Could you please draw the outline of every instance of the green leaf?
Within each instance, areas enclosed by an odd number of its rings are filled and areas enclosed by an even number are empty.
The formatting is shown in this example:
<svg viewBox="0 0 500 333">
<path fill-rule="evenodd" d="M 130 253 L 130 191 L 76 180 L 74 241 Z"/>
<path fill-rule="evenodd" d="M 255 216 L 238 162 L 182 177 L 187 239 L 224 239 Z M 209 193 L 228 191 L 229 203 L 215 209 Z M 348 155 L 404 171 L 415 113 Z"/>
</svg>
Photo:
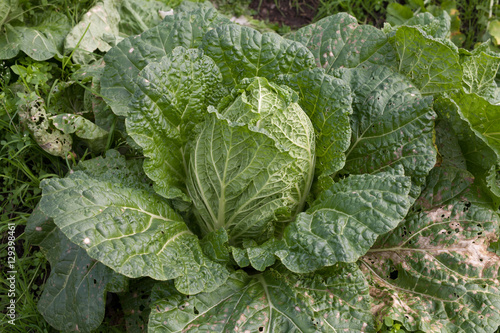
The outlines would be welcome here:
<svg viewBox="0 0 500 333">
<path fill-rule="evenodd" d="M 201 241 L 201 246 L 205 254 L 212 260 L 217 262 L 226 264 L 230 261 L 228 242 L 228 236 L 226 230 L 223 228 L 217 230 L 206 235 Z"/>
<path fill-rule="evenodd" d="M 193 49 L 187 50 L 182 47 L 177 47 L 171 54 L 164 57 L 157 63 L 151 63 L 140 72 L 136 82 L 138 88 L 130 105 L 126 123 L 128 133 L 142 149 L 145 157 L 144 169 L 146 173 L 154 182 L 156 192 L 167 198 L 181 198 L 186 201 L 190 201 L 185 187 L 186 175 L 189 159 L 185 146 L 187 141 L 193 139 L 191 134 L 193 126 L 201 121 L 207 112 L 208 101 L 221 80 L 220 72 L 214 62 L 203 54 L 201 50 Z"/>
<path fill-rule="evenodd" d="M 101 92 L 115 114 L 122 116 L 126 116 L 129 109 L 128 104 L 137 88 L 136 81 L 139 72 L 151 62 L 159 61 L 164 56 L 170 53 L 175 47 L 180 46 L 187 48 L 195 48 L 199 46 L 206 31 L 230 20 L 219 15 L 215 9 L 206 7 L 200 7 L 190 12 L 177 11 L 173 16 L 167 16 L 159 25 L 144 32 L 140 35 L 127 38 L 107 52 L 104 58 L 106 64 L 101 83 Z"/>
<path fill-rule="evenodd" d="M 498 20 L 492 20 L 488 25 L 488 32 L 492 37 L 493 41 L 495 45 L 500 45 L 500 21 Z"/>
<path fill-rule="evenodd" d="M 17 26 L 14 27 L 7 24 L 5 27 L 6 31 L 0 38 L 0 44 L 2 47 L 0 53 L 0 59 L 11 59 L 18 55 L 19 51 L 22 51 L 34 60 L 43 61 L 51 58 L 58 53 L 57 47 L 52 39 L 47 37 L 43 32 L 36 29 L 39 27 Z"/>
<path fill-rule="evenodd" d="M 334 69 L 343 67 L 350 68 L 358 67 L 362 64 L 393 64 L 396 60 L 396 55 L 386 36 L 383 32 L 372 26 L 368 25 L 358 25 L 356 18 L 351 16 L 346 13 L 340 13 L 323 19 L 315 23 L 302 28 L 295 32 L 288 35 L 287 38 L 297 41 L 305 45 L 312 52 L 317 67 L 325 68 L 327 74 L 331 74 Z"/>
<path fill-rule="evenodd" d="M 482 51 L 478 52 L 473 52 L 470 56 L 466 56 L 461 59 L 461 62 L 463 70 L 463 83 L 464 91 L 469 94 L 474 93 L 485 98 L 494 104 L 499 101 L 498 92 L 498 88 L 495 80 L 500 64 L 500 56 L 492 55 Z"/>
<path fill-rule="evenodd" d="M 433 144 L 433 130 L 435 114 L 431 107 L 432 97 L 422 97 L 421 93 L 403 76 L 394 72 L 388 68 L 382 66 L 365 69 L 344 70 L 343 77 L 350 85 L 354 95 L 353 102 L 353 114 L 351 118 L 352 135 L 350 147 L 346 154 L 346 164 L 343 173 L 354 174 L 375 173 L 394 169 L 402 165 L 406 175 L 411 177 L 413 185 L 410 195 L 415 199 L 420 192 L 420 186 L 424 184 L 426 176 L 435 163 L 436 159 L 436 151 Z"/>
<path fill-rule="evenodd" d="M 466 119 L 474 133 L 480 138 L 500 157 L 500 106 L 491 104 L 490 102 L 474 93 L 470 94 L 462 93 L 453 95 L 454 100 L 460 108 L 461 115 Z"/>
<path fill-rule="evenodd" d="M 296 220 L 286 228 L 283 238 L 287 248 L 276 253 L 287 268 L 298 273 L 312 272 L 326 266 L 331 266 L 338 262 L 354 262 L 368 251 L 375 242 L 377 237 L 395 228 L 404 217 L 411 205 L 408 196 L 411 186 L 410 180 L 405 176 L 382 173 L 378 175 L 353 175 L 335 184 L 318 198 L 307 212 L 299 215 Z"/>
<path fill-rule="evenodd" d="M 133 188 L 147 191 L 154 194 L 151 182 L 145 174 L 142 166 L 144 162 L 140 159 L 136 159 L 126 160 L 117 150 L 109 150 L 105 152 L 105 157 L 101 156 L 88 160 L 82 161 L 72 170 L 77 171 L 82 171 L 94 179 L 107 182 L 112 182 L 122 187 Z"/>
<path fill-rule="evenodd" d="M 395 26 L 402 25 L 414 16 L 413 12 L 408 5 L 403 5 L 399 3 L 395 2 L 396 3 L 391 3 L 386 7 L 387 13 L 387 19 L 386 17 L 387 22 Z"/>
<path fill-rule="evenodd" d="M 0 60 L 14 58 L 19 53 L 20 49 L 20 45 L 22 41 L 22 34 L 13 27 L 8 24 L 3 27 L 4 30 L 2 34 L 0 34 Z"/>
<path fill-rule="evenodd" d="M 128 35 L 134 35 L 139 34 L 157 25 L 161 22 L 162 18 L 160 15 L 160 11 L 166 11 L 172 9 L 161 1 L 151 0 L 144 0 L 138 1 L 124 0 L 118 9 L 120 14 L 119 29 L 120 33 Z"/>
<path fill-rule="evenodd" d="M 245 238 L 265 240 L 274 232 L 275 225 L 288 221 L 303 207 L 312 180 L 314 167 L 314 135 L 312 126 L 307 116 L 293 100 L 293 93 L 270 83 L 265 78 L 258 78 L 235 89 L 235 96 L 230 96 L 226 107 L 220 106 L 221 114 L 213 108 L 208 120 L 199 129 L 199 133 L 190 150 L 189 176 L 187 186 L 196 209 L 199 224 L 204 234 L 223 227 L 227 229 L 231 245 L 239 244 Z"/>
<path fill-rule="evenodd" d="M 488 251 L 488 244 L 498 239 L 497 233 L 500 219 L 497 213 L 483 203 L 482 195 L 475 186 L 470 186 L 472 179 L 469 172 L 451 167 L 437 167 L 430 173 L 428 186 L 423 192 L 420 201 L 426 205 L 416 207 L 396 229 L 386 235 L 382 236 L 362 260 L 362 269 L 372 286 L 371 293 L 374 297 L 373 312 L 378 320 L 388 316 L 402 323 L 407 330 L 442 331 L 445 327 L 448 331 L 459 332 L 495 332 L 500 323 L 500 292 L 498 288 L 498 280 L 500 272 L 500 257 L 496 254 Z M 468 184 L 450 195 L 446 193 L 460 181 Z"/>
<path fill-rule="evenodd" d="M 442 119 L 446 128 L 445 132 L 455 137 L 458 142 L 460 152 L 455 152 L 454 155 L 458 155 L 465 161 L 467 170 L 474 175 L 476 184 L 486 191 L 494 202 L 493 204 L 496 208 L 500 203 L 500 186 L 496 180 L 496 166 L 499 160 L 498 155 L 487 142 L 472 129 L 469 122 L 465 118 L 461 111 L 460 106 L 452 99 L 446 97 L 442 97 L 437 99 L 434 104 L 434 108 Z M 465 168 L 461 163 L 456 167 Z M 442 132 L 438 132 L 439 135 L 442 136 Z"/>
<path fill-rule="evenodd" d="M 315 175 L 319 177 L 331 175 L 342 169 L 345 163 L 345 151 L 349 148 L 351 133 L 351 128 L 349 122 L 349 117 L 352 112 L 352 95 L 348 85 L 345 81 L 333 77 L 324 73 L 324 70 L 317 68 L 316 69 L 303 71 L 295 75 L 289 75 L 280 77 L 278 81 L 289 86 L 299 94 L 299 104 L 311 120 L 315 131 L 316 143 L 316 166 Z"/>
<path fill-rule="evenodd" d="M 69 178 L 44 180 L 41 185 L 43 193 L 40 206 L 70 240 L 86 250 L 90 257 L 100 261 L 119 273 L 132 278 L 148 276 L 158 280 L 176 279 L 176 286 L 182 293 L 193 294 L 205 290 L 212 290 L 224 282 L 228 273 L 225 268 L 207 258 L 203 253 L 196 236 L 191 233 L 182 219 L 168 205 L 163 199 L 143 190 L 127 187 L 111 182 L 96 180 L 77 170 Z"/>
<path fill-rule="evenodd" d="M 149 323 L 149 332 L 198 332 L 203 331 L 224 332 L 228 331 L 249 332 L 336 332 L 340 331 L 367 332 L 374 331 L 373 321 L 369 311 L 370 299 L 366 282 L 356 265 L 346 265 L 323 271 L 319 274 L 300 276 L 272 269 L 258 275 L 248 276 L 242 271 L 235 272 L 222 287 L 211 293 L 202 293 L 188 299 L 165 284 L 157 285 L 156 290 L 156 301 L 153 305 Z"/>
<path fill-rule="evenodd" d="M 435 94 L 457 89 L 461 87 L 462 73 L 457 50 L 451 48 L 448 44 L 429 36 L 418 28 L 405 26 L 398 29 L 394 38 L 394 45 L 397 51 L 399 60 L 399 72 L 404 73 L 420 90 L 424 95 L 429 94 Z"/>
<path fill-rule="evenodd" d="M 56 329 L 67 332 L 89 332 L 97 328 L 104 318 L 106 297 L 108 291 L 115 292 L 122 291 L 127 286 L 127 279 L 87 255 L 85 250 L 70 242 L 68 238 L 57 228 L 52 220 L 38 206 L 28 220 L 26 232 L 32 244 L 39 246 L 51 264 L 51 273 L 45 284 L 44 290 L 38 302 L 38 309 L 48 323 Z"/>
<path fill-rule="evenodd" d="M 118 36 L 118 24 L 120 20 L 120 16 L 117 7 L 118 0 L 105 0 L 99 2 L 86 13 L 81 21 L 76 25 L 73 28 L 66 37 L 64 46 L 66 53 L 75 50 L 72 57 L 72 61 L 79 64 L 85 64 L 95 60 L 95 56 L 91 53 L 97 50 L 105 53 L 113 47 L 108 43 L 109 37 L 113 37 Z"/>
<path fill-rule="evenodd" d="M 103 152 L 106 148 L 108 136 L 108 132 L 99 127 L 89 120 L 88 120 L 81 116 L 74 114 L 61 114 L 50 118 L 52 121 L 55 127 L 65 134 L 74 134 L 78 137 L 84 140 L 92 152 L 98 153 Z"/>
<path fill-rule="evenodd" d="M 224 86 L 233 89 L 243 78 L 265 77 L 271 80 L 280 74 L 286 74 L 297 73 L 305 69 L 314 67 L 314 60 L 312 54 L 302 44 L 285 39 L 274 33 L 261 33 L 251 28 L 232 24 L 219 26 L 215 29 L 208 31 L 204 38 L 201 47 L 205 52 L 207 56 L 211 57 L 218 65 L 222 74 Z"/>
<path fill-rule="evenodd" d="M 435 17 L 429 12 L 420 13 L 409 19 L 404 25 L 409 26 L 413 26 L 418 27 L 426 33 L 431 36 L 438 38 L 446 39 L 450 37 L 451 19 L 446 11 L 442 11 L 441 15 Z"/>
</svg>

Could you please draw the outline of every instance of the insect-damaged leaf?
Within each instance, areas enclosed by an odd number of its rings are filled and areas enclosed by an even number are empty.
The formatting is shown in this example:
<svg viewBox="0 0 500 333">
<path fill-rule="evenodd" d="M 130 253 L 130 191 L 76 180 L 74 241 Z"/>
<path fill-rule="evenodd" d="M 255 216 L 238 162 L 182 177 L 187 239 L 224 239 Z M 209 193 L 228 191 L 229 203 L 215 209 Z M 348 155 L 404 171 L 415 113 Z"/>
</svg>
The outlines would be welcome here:
<svg viewBox="0 0 500 333">
<path fill-rule="evenodd" d="M 498 239 L 499 216 L 478 194 L 478 189 L 471 185 L 473 180 L 467 171 L 449 167 L 438 167 L 432 171 L 429 177 L 428 186 L 423 192 L 415 208 L 398 227 L 391 232 L 379 238 L 375 245 L 361 260 L 361 267 L 371 285 L 371 294 L 375 302 L 372 310 L 379 321 L 388 316 L 401 322 L 408 330 L 421 330 L 429 332 L 441 332 L 445 330 L 457 332 L 494 332 L 500 323 L 500 292 L 499 288 L 500 256 L 487 250 L 490 243 Z M 462 190 L 450 197 L 447 193 L 460 182 L 468 183 L 469 186 L 462 186 Z"/>
<path fill-rule="evenodd" d="M 336 332 L 340 331 L 361 332 L 374 332 L 374 325 L 369 309 L 370 303 L 366 281 L 356 265 L 350 264 L 331 268 L 315 274 L 299 276 L 282 269 L 271 269 L 262 274 L 250 276 L 240 270 L 231 275 L 226 284 L 212 293 L 202 293 L 189 298 L 175 291 L 170 284 L 160 284 L 154 289 L 156 301 L 152 307 L 149 324 L 149 332 L 227 332 L 231 331 L 244 332 Z"/>
</svg>

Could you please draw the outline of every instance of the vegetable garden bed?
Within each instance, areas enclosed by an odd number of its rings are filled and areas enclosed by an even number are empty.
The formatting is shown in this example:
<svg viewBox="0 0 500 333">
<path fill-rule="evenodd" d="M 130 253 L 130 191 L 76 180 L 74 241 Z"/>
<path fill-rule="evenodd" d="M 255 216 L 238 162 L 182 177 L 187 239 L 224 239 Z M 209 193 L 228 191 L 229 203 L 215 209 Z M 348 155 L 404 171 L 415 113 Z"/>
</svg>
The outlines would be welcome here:
<svg viewBox="0 0 500 333">
<path fill-rule="evenodd" d="M 2 220 L 7 252 L 26 260 L 13 260 L 7 253 L 4 277 L 16 282 L 6 290 L 5 331 L 250 332 L 497 332 L 500 324 L 500 215 L 500 95 L 497 80 L 500 56 L 493 41 L 476 44 L 472 50 L 464 49 L 453 8 L 444 6 L 414 11 L 392 4 L 384 27 L 363 24 L 347 13 L 336 13 L 294 30 L 280 28 L 283 35 L 253 29 L 270 30 L 252 20 L 233 22 L 209 3 L 181 2 L 167 6 L 159 1 L 114 1 L 81 3 L 81 7 L 31 6 L 27 12 L 20 2 L 10 0 L 0 6 L 0 39 L 2 124 L 3 184 L 6 194 Z"/>
</svg>

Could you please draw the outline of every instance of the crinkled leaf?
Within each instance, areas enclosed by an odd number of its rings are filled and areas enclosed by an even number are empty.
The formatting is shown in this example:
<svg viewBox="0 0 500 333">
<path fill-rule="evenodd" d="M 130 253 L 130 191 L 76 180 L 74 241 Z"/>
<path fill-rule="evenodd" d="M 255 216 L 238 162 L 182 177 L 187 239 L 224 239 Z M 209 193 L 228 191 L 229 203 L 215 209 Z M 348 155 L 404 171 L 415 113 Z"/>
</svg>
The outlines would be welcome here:
<svg viewBox="0 0 500 333">
<path fill-rule="evenodd" d="M 470 55 L 463 58 L 461 62 L 463 70 L 463 85 L 465 93 L 474 93 L 487 99 L 492 103 L 496 103 L 499 102 L 498 93 L 498 88 L 495 79 L 497 73 L 500 65 L 500 57 L 486 53 L 482 51 L 480 52 L 475 52 Z"/>
<path fill-rule="evenodd" d="M 220 26 L 207 32 L 203 39 L 201 47 L 205 52 L 207 56 L 211 57 L 218 65 L 222 74 L 224 87 L 233 88 L 244 78 L 264 77 L 271 79 L 281 74 L 297 73 L 305 69 L 314 67 L 314 61 L 313 56 L 309 50 L 301 44 L 284 38 L 274 33 L 261 33 L 251 28 L 232 24 Z"/>
<path fill-rule="evenodd" d="M 260 271 L 264 271 L 267 267 L 271 266 L 275 263 L 276 259 L 275 253 L 279 251 L 284 250 L 286 246 L 284 242 L 275 238 L 272 238 L 260 245 L 258 245 L 254 240 L 247 240 L 243 242 L 243 249 L 235 247 L 231 247 L 232 255 L 239 267 L 246 267 L 250 265 L 254 268 Z"/>
<path fill-rule="evenodd" d="M 82 161 L 72 170 L 77 171 L 82 171 L 94 179 L 101 181 L 112 182 L 120 186 L 142 190 L 154 193 L 151 182 L 145 174 L 142 167 L 143 161 L 140 159 L 136 159 L 126 160 L 117 150 L 109 150 L 105 152 L 105 157 L 101 156 L 88 160 Z"/>
<path fill-rule="evenodd" d="M 103 152 L 106 147 L 108 136 L 108 132 L 81 116 L 74 114 L 61 114 L 51 118 L 54 126 L 64 134 L 74 134 L 78 137 L 84 140 L 91 150 L 96 153 Z"/>
<path fill-rule="evenodd" d="M 91 62 L 96 57 L 91 53 L 97 50 L 103 52 L 107 52 L 112 46 L 106 41 L 110 39 L 106 36 L 118 36 L 118 24 L 120 20 L 120 16 L 117 7 L 118 0 L 105 0 L 99 2 L 86 13 L 78 24 L 74 26 L 65 39 L 65 51 L 71 51 L 77 48 L 73 54 L 72 59 L 75 63 L 83 64 Z"/>
<path fill-rule="evenodd" d="M 406 175 L 412 178 L 413 186 L 410 195 L 414 198 L 418 197 L 420 186 L 425 183 L 425 177 L 436 162 L 436 152 L 432 140 L 435 114 L 431 107 L 432 97 L 422 97 L 421 93 L 403 76 L 394 72 L 388 68 L 382 66 L 365 69 L 355 69 L 345 71 L 343 77 L 350 85 L 354 95 L 353 102 L 353 114 L 351 118 L 352 135 L 350 147 L 346 154 L 346 164 L 344 168 L 345 173 L 354 174 L 375 173 L 394 169 L 402 165 Z"/>
<path fill-rule="evenodd" d="M 353 17 L 346 13 L 340 13 L 328 17 L 302 28 L 295 32 L 287 35 L 287 38 L 300 42 L 308 47 L 313 54 L 316 66 L 324 68 L 329 75 L 334 69 L 343 67 L 350 68 L 357 67 L 365 63 L 384 64 L 388 65 L 394 63 L 396 59 L 396 55 L 386 36 L 383 32 L 372 26 L 368 25 L 358 25 L 356 18 Z"/>
<path fill-rule="evenodd" d="M 220 114 L 212 108 L 213 112 L 210 117 L 199 129 L 199 133 L 190 150 L 190 159 L 188 189 L 197 210 L 199 223 L 204 233 L 223 227 L 227 229 L 231 244 L 238 244 L 244 237 L 265 240 L 273 231 L 275 222 L 281 223 L 291 219 L 303 206 L 312 181 L 314 166 L 314 135 L 312 126 L 307 116 L 293 100 L 293 95 L 290 91 L 270 83 L 265 78 L 258 78 L 235 90 L 237 96 L 231 96 L 228 107 L 221 107 Z"/>
<path fill-rule="evenodd" d="M 449 15 L 446 11 L 442 11 L 440 15 L 436 17 L 431 14 L 430 12 L 420 13 L 414 16 L 404 23 L 404 25 L 409 26 L 417 26 L 421 29 L 427 34 L 436 38 L 450 38 L 451 19 Z"/>
<path fill-rule="evenodd" d="M 70 240 L 85 249 L 91 257 L 102 262 L 117 272 L 132 278 L 146 276 L 159 280 L 176 279 L 176 286 L 182 293 L 191 294 L 206 290 L 213 290 L 225 281 L 228 273 L 225 268 L 207 258 L 203 253 L 196 236 L 191 233 L 180 216 L 175 213 L 163 199 L 143 190 L 127 187 L 111 182 L 96 180 L 77 170 L 69 178 L 44 180 L 41 185 L 43 193 L 40 206 Z"/>
<path fill-rule="evenodd" d="M 144 164 L 145 173 L 155 182 L 155 191 L 168 199 L 179 197 L 189 202 L 186 192 L 185 183 L 187 166 L 189 161 L 185 148 L 186 141 L 190 140 L 192 127 L 201 121 L 207 112 L 208 100 L 221 80 L 220 73 L 214 62 L 203 54 L 202 50 L 194 49 L 187 50 L 182 47 L 177 47 L 171 54 L 164 57 L 157 63 L 151 63 L 140 72 L 136 82 L 138 88 L 130 105 L 129 116 L 126 121 L 128 133 L 142 149 L 147 159 Z"/>
<path fill-rule="evenodd" d="M 180 46 L 187 48 L 194 48 L 199 46 L 203 36 L 208 29 L 213 28 L 229 20 L 219 15 L 215 9 L 204 6 L 189 12 L 175 10 L 174 15 L 168 16 L 157 26 L 148 30 L 137 36 L 127 38 L 107 52 L 104 58 L 106 65 L 101 84 L 103 96 L 116 114 L 122 116 L 126 116 L 129 109 L 128 104 L 137 88 L 136 81 L 138 74 L 148 63 L 158 61 L 164 56 L 170 53 L 175 47 Z"/>
<path fill-rule="evenodd" d="M 193 151 L 191 152 L 189 176 L 187 185 L 197 211 L 199 225 L 204 234 L 223 227 L 227 230 L 231 244 L 241 242 L 241 238 L 262 236 L 266 239 L 272 231 L 272 223 L 275 218 L 275 214 L 285 207 L 289 209 L 283 213 L 289 218 L 292 204 L 286 193 L 294 183 L 292 179 L 284 178 L 284 169 L 289 168 L 294 159 L 286 152 L 276 147 L 276 142 L 265 134 L 242 125 L 218 118 L 215 114 L 211 114 L 193 145 Z"/>
<path fill-rule="evenodd" d="M 51 273 L 45 284 L 44 290 L 38 302 L 38 309 L 48 323 L 56 329 L 67 332 L 89 332 L 97 328 L 101 323 L 104 317 L 106 295 L 107 291 L 118 292 L 126 288 L 127 279 L 123 276 L 114 272 L 109 268 L 89 257 L 86 251 L 74 244 L 57 228 L 53 221 L 38 207 L 29 218 L 26 232 L 32 244 L 40 246 L 50 263 L 51 267 Z"/>
<path fill-rule="evenodd" d="M 296 220 L 286 228 L 283 237 L 287 249 L 276 253 L 287 268 L 298 273 L 304 273 L 311 272 L 326 266 L 331 266 L 338 262 L 354 262 L 368 251 L 379 235 L 386 233 L 396 227 L 406 214 L 411 205 L 408 196 L 411 187 L 411 183 L 408 177 L 383 173 L 376 175 L 353 175 L 335 184 L 318 198 L 307 212 L 299 214 Z"/>
<path fill-rule="evenodd" d="M 349 117 L 352 112 L 352 96 L 348 85 L 343 80 L 335 78 L 324 73 L 324 70 L 317 68 L 316 69 L 303 71 L 295 75 L 289 75 L 280 77 L 278 82 L 286 84 L 296 91 L 299 95 L 299 104 L 311 120 L 315 131 L 316 143 L 316 166 L 315 175 L 318 177 L 331 175 L 342 169 L 345 163 L 345 151 L 349 148 L 351 133 L 351 128 L 349 122 Z"/>
<path fill-rule="evenodd" d="M 370 303 L 366 281 L 356 265 L 344 265 L 323 271 L 319 274 L 298 276 L 287 272 L 271 269 L 262 274 L 250 276 L 241 271 L 234 273 L 222 287 L 211 293 L 202 293 L 188 299 L 167 285 L 161 284 L 156 287 L 156 301 L 153 305 L 149 325 L 149 332 L 199 332 L 203 331 L 220 332 L 238 331 L 239 332 L 336 332 L 340 331 L 361 332 L 371 332 L 375 330 L 372 317 L 369 311 Z"/>
<path fill-rule="evenodd" d="M 217 230 L 206 235 L 200 242 L 204 253 L 212 260 L 221 263 L 228 263 L 230 258 L 229 256 L 228 237 L 226 230 L 223 227 Z"/>
<path fill-rule="evenodd" d="M 457 50 L 451 48 L 449 45 L 431 37 L 418 28 L 405 26 L 399 28 L 396 33 L 394 39 L 394 45 L 398 53 L 399 61 L 399 72 L 404 73 L 420 90 L 424 95 L 429 94 L 435 94 L 453 90 L 461 87 L 462 73 L 462 69 L 460 64 Z"/>
<path fill-rule="evenodd" d="M 379 320 L 385 317 L 400 321 L 408 330 L 468 332 L 495 332 L 500 323 L 500 293 L 498 281 L 500 270 L 500 256 L 487 250 L 489 243 L 498 239 L 497 233 L 500 220 L 498 214 L 483 203 L 477 188 L 471 187 L 472 177 L 464 170 L 439 167 L 432 171 L 429 177 L 429 184 L 422 194 L 424 205 L 412 211 L 396 229 L 380 238 L 375 245 L 362 260 L 362 269 L 367 276 L 372 287 L 370 292 L 375 301 L 372 311 Z M 461 187 L 462 191 L 454 191 L 454 196 L 447 195 L 448 186 L 454 186 L 460 180 L 470 185 Z"/>
</svg>

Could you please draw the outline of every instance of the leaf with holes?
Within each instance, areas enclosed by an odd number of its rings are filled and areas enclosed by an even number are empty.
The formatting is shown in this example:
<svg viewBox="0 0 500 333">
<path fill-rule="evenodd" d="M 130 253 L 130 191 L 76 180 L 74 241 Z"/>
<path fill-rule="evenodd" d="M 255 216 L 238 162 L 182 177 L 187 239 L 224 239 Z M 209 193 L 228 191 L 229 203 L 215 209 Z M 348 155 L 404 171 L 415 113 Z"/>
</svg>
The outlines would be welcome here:
<svg viewBox="0 0 500 333">
<path fill-rule="evenodd" d="M 149 322 L 150 332 L 198 332 L 203 331 L 224 332 L 228 331 L 255 332 L 329 332 L 345 331 L 370 332 L 374 331 L 374 324 L 369 312 L 370 302 L 366 281 L 356 265 L 342 265 L 311 275 L 298 276 L 281 269 L 272 269 L 261 274 L 250 276 L 242 271 L 238 271 L 231 275 L 226 284 L 212 293 L 202 293 L 192 297 L 187 297 L 175 291 L 170 284 L 158 284 L 153 292 L 153 304 Z"/>
<path fill-rule="evenodd" d="M 401 322 L 408 330 L 439 331 L 446 329 L 457 332 L 494 332 L 500 324 L 500 291 L 499 286 L 500 256 L 488 250 L 489 243 L 498 239 L 499 216 L 481 197 L 481 193 L 475 188 L 469 172 L 451 167 L 440 167 L 432 170 L 427 186 L 414 209 L 396 229 L 378 239 L 376 243 L 361 260 L 361 268 L 366 275 L 371 286 L 370 293 L 374 300 L 373 311 L 378 320 L 388 317 Z M 461 189 L 449 195 L 448 191 L 457 187 Z"/>
</svg>

